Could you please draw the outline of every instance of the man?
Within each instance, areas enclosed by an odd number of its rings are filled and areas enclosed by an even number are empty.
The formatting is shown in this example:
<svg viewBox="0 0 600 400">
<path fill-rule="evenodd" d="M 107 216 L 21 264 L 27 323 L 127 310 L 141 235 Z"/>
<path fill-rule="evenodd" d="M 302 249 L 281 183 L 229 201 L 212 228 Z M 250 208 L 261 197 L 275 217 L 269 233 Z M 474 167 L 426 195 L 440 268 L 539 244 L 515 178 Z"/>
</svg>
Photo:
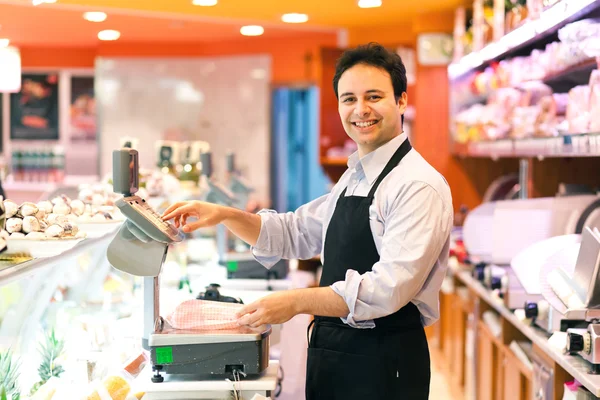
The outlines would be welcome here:
<svg viewBox="0 0 600 400">
<path fill-rule="evenodd" d="M 283 323 L 299 313 L 315 315 L 313 331 L 309 341 L 306 393 L 306 399 L 428 399 L 430 377 L 430 358 L 423 326 L 432 324 L 439 316 L 438 295 L 445 272 L 453 214 L 450 191 L 446 182 L 411 146 L 402 129 L 403 114 L 407 106 L 406 73 L 400 57 L 377 44 L 368 44 L 345 52 L 338 61 L 333 83 L 342 124 L 349 137 L 357 143 L 359 150 L 348 159 L 348 169 L 330 193 L 301 207 L 293 213 L 278 214 L 273 211 L 261 211 L 256 215 L 216 205 L 198 202 L 176 203 L 165 212 L 164 220 L 172 219 L 187 232 L 202 227 L 223 223 L 235 234 L 253 246 L 253 253 L 266 267 L 272 266 L 279 258 L 309 258 L 322 253 L 323 268 L 320 287 L 278 292 L 243 307 L 239 315 L 239 324 L 254 327 L 262 325 Z M 188 217 L 198 217 L 198 222 L 187 222 Z"/>
</svg>

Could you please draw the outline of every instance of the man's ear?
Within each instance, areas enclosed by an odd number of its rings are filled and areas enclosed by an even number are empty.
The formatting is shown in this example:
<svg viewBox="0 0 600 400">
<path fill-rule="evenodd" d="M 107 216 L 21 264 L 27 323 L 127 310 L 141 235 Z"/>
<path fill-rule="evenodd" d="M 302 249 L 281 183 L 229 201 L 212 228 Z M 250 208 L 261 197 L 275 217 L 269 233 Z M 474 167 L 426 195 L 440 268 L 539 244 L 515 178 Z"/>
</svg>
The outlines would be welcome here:
<svg viewBox="0 0 600 400">
<path fill-rule="evenodd" d="M 405 114 L 404 113 L 407 107 L 408 98 L 406 92 L 403 92 L 401 96 L 397 98 L 397 103 L 399 110 L 401 114 Z"/>
</svg>

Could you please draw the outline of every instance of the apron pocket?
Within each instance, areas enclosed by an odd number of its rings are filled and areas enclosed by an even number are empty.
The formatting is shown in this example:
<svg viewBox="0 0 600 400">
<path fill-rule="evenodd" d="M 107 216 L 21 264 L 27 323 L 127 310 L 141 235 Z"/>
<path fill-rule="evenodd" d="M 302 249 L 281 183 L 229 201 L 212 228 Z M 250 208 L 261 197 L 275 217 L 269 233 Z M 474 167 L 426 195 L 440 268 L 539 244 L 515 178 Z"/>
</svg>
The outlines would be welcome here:
<svg viewBox="0 0 600 400">
<path fill-rule="evenodd" d="M 382 387 L 385 387 L 384 368 L 384 363 L 375 356 L 359 355 L 318 348 L 308 348 L 306 391 L 306 400 L 347 400 L 382 399 Z"/>
</svg>

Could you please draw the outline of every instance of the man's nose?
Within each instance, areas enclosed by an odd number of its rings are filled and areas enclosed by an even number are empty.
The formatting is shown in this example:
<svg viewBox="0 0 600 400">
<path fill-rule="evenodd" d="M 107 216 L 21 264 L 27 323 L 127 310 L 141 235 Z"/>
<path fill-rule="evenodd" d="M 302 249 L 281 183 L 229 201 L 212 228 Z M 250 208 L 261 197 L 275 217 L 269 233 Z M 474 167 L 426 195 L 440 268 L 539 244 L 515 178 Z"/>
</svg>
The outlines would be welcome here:
<svg viewBox="0 0 600 400">
<path fill-rule="evenodd" d="M 354 111 L 356 115 L 362 118 L 369 115 L 371 110 L 367 102 L 360 100 L 356 102 L 355 111 Z"/>
</svg>

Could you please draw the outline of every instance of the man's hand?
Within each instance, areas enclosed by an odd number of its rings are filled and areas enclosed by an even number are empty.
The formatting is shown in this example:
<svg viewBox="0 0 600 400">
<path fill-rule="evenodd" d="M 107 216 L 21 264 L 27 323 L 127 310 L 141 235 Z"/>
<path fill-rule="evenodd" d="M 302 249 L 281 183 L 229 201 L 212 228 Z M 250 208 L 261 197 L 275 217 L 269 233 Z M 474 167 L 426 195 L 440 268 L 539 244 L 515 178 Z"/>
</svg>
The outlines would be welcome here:
<svg viewBox="0 0 600 400">
<path fill-rule="evenodd" d="M 239 325 L 246 325 L 254 328 L 266 324 L 281 324 L 286 322 L 298 314 L 305 314 L 335 317 L 346 317 L 349 312 L 348 307 L 342 297 L 337 294 L 329 287 L 321 287 L 319 288 L 311 288 L 287 290 L 271 294 L 241 308 L 236 314 Z"/>
<path fill-rule="evenodd" d="M 235 235 L 252 246 L 256 245 L 261 229 L 261 216 L 245 212 L 237 209 L 216 204 L 198 201 L 176 202 L 164 212 L 162 219 L 165 221 L 173 219 L 174 225 L 178 228 L 182 227 L 182 230 L 187 233 L 191 232 L 200 228 L 211 227 L 222 223 Z M 193 222 L 188 222 L 189 217 L 198 220 Z"/>
<path fill-rule="evenodd" d="M 295 307 L 296 303 L 294 300 L 294 291 L 282 291 L 271 294 L 243 307 L 236 315 L 239 325 L 248 326 L 255 328 L 267 324 L 281 324 L 286 322 L 299 313 Z"/>
<path fill-rule="evenodd" d="M 227 207 L 222 206 L 215 204 L 198 201 L 189 201 L 185 202 L 178 202 L 171 205 L 163 214 L 162 219 L 167 220 L 173 219 L 174 224 L 177 228 L 181 227 L 184 232 L 188 233 L 203 227 L 212 227 L 224 221 L 229 215 Z M 188 223 L 188 218 L 194 218 L 198 221 Z"/>
</svg>

